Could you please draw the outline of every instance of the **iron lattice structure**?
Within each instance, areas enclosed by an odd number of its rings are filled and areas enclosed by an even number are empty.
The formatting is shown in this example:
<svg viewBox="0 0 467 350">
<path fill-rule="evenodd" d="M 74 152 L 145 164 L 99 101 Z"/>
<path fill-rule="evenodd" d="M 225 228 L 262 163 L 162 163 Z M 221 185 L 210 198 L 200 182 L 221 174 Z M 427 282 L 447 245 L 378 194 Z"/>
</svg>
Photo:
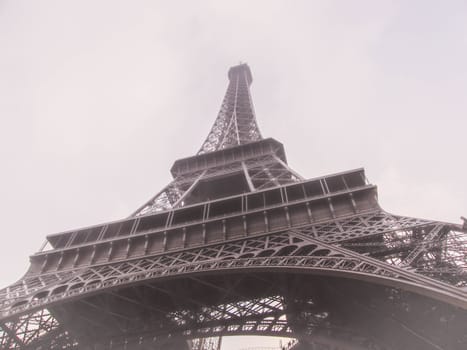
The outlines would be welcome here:
<svg viewBox="0 0 467 350">
<path fill-rule="evenodd" d="M 376 187 L 368 182 L 362 168 L 306 180 L 288 167 L 283 145 L 271 138 L 263 139 L 258 129 L 249 90 L 252 79 L 248 66 L 243 64 L 230 69 L 228 90 L 213 128 L 196 156 L 177 160 L 171 170 L 175 180 L 126 219 L 47 236 L 50 249 L 42 250 L 31 256 L 31 266 L 23 278 L 0 291 L 0 345 L 5 349 L 219 349 L 221 337 L 227 335 L 266 335 L 296 338 L 293 349 L 465 349 L 467 345 L 467 226 L 395 215 L 385 212 L 378 204 Z"/>
</svg>

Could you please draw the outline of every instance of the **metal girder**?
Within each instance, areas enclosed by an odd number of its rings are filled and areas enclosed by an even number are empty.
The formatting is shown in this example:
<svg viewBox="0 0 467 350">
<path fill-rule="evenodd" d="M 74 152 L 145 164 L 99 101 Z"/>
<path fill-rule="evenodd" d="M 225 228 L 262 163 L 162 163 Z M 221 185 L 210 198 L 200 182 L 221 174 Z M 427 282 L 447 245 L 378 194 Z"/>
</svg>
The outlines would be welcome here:
<svg viewBox="0 0 467 350">
<path fill-rule="evenodd" d="M 226 165 L 213 167 L 203 171 L 198 171 L 191 174 L 185 174 L 178 176 L 174 180 L 143 206 L 136 211 L 132 216 L 140 216 L 175 208 L 185 205 L 183 201 L 196 186 L 201 181 L 207 181 L 230 174 L 243 173 L 251 191 L 259 190 L 297 182 L 303 179 L 275 155 L 266 155 L 232 163 Z"/>
<path fill-rule="evenodd" d="M 52 306 L 58 302 L 63 303 L 69 298 L 84 298 L 98 291 L 102 294 L 106 288 L 110 290 L 140 283 L 145 280 L 152 281 L 178 275 L 194 276 L 201 272 L 247 269 L 257 271 L 263 269 L 294 267 L 300 269 L 327 271 L 356 273 L 368 276 L 379 276 L 393 285 L 416 284 L 417 288 L 425 285 L 429 288 L 443 289 L 453 297 L 462 295 L 459 290 L 446 286 L 427 278 L 374 259 L 367 256 L 344 249 L 334 244 L 323 242 L 307 232 L 293 231 L 284 232 L 266 236 L 252 237 L 220 244 L 143 259 L 115 264 L 96 266 L 82 274 L 71 279 L 68 284 L 84 283 L 82 287 L 57 294 L 51 298 L 42 300 L 43 304 Z M 249 315 L 244 310 L 255 310 L 256 307 L 247 306 L 251 301 L 221 305 L 203 311 L 205 320 L 225 321 L 227 315 L 240 317 L 247 321 Z M 168 316 L 182 321 L 185 317 L 198 318 L 180 311 Z M 268 328 L 262 323 L 252 328 L 256 331 Z M 249 327 L 228 328 L 237 332 L 244 331 Z M 140 307 L 152 308 L 149 304 L 141 303 Z M 35 300 L 36 307 L 40 306 L 41 300 Z M 31 315 L 24 315 L 25 319 L 32 320 Z M 367 217 L 363 222 L 370 223 L 371 219 Z M 342 223 L 336 227 L 345 227 L 345 223 Z M 185 302 L 189 302 L 189 298 L 184 297 Z M 229 294 L 229 298 L 238 296 Z M 262 306 L 257 311 L 266 309 Z M 5 338 L 13 339 L 6 334 Z M 385 234 L 383 229 L 379 234 Z M 181 303 L 177 300 L 174 304 Z M 258 302 L 252 303 L 259 306 Z M 193 337 L 201 335 L 197 333 Z"/>
<path fill-rule="evenodd" d="M 422 293 L 425 288 L 434 288 L 440 293 L 439 298 L 447 298 L 453 303 L 463 304 L 467 299 L 466 293 L 461 290 L 418 274 L 343 248 L 326 242 L 304 230 L 287 231 L 275 234 L 249 238 L 188 250 L 149 257 L 136 260 L 96 266 L 83 271 L 67 281 L 60 293 L 51 293 L 59 288 L 55 285 L 46 294 L 43 290 L 39 298 L 38 294 L 22 300 L 29 301 L 20 305 L 11 307 L 2 312 L 2 316 L 21 314 L 37 308 L 81 295 L 142 281 L 182 274 L 199 273 L 211 270 L 224 270 L 295 267 L 300 268 L 306 267 L 310 270 L 328 270 L 364 274 L 369 277 L 380 276 L 396 283 L 403 284 L 409 281 L 417 285 Z"/>
<path fill-rule="evenodd" d="M 211 337 L 209 338 L 200 338 L 194 339 L 190 341 L 190 346 L 191 350 L 221 350 L 222 338 L 216 337 Z"/>
<path fill-rule="evenodd" d="M 249 89 L 252 80 L 250 70 L 246 64 L 233 67 L 229 72 L 229 84 L 218 115 L 211 130 L 198 153 L 199 155 L 204 153 L 236 146 L 261 139 L 261 134 L 258 127 L 255 116 L 254 109 Z"/>
<path fill-rule="evenodd" d="M 160 304 L 175 310 L 167 312 L 161 320 L 170 320 L 163 329 L 157 319 L 148 318 L 144 320 L 144 327 L 137 323 L 122 332 L 127 335 L 123 337 L 118 333 L 111 333 L 106 337 L 101 331 L 99 339 L 89 337 L 90 343 L 100 344 L 104 348 L 120 349 L 131 344 L 136 349 L 148 347 L 161 348 L 166 340 L 174 337 L 187 339 L 239 334 L 254 334 L 273 335 L 293 337 L 297 336 L 323 346 L 334 346 L 339 349 L 380 349 L 389 348 L 367 334 L 359 334 L 358 329 L 368 327 L 365 323 L 360 325 L 351 320 L 358 327 L 354 330 L 341 328 L 336 321 L 336 310 L 344 310 L 346 315 L 358 315 L 368 320 L 376 318 L 377 322 L 373 321 L 376 325 L 381 324 L 394 325 L 396 319 L 402 314 L 410 315 L 403 309 L 395 315 L 394 313 L 400 306 L 412 301 L 395 289 L 389 289 L 376 301 L 371 299 L 378 294 L 361 288 L 353 292 L 345 286 L 335 285 L 320 293 L 327 297 L 335 295 L 328 303 L 322 303 L 320 296 L 307 289 L 316 284 L 317 279 L 308 283 L 302 278 L 283 280 L 274 274 L 266 276 L 252 274 L 226 298 L 231 300 L 220 304 L 217 300 L 225 299 L 224 292 L 220 290 L 219 298 L 215 296 L 207 297 L 206 293 L 216 287 L 209 282 L 196 280 L 191 290 L 179 289 L 186 283 L 174 284 L 160 284 L 165 294 L 179 294 L 181 302 L 168 305 L 161 299 Z M 406 334 L 419 334 L 418 339 L 423 344 L 429 344 L 424 349 L 437 349 L 436 344 L 426 337 L 423 329 L 412 329 L 413 325 L 405 324 Z M 217 285 L 226 290 L 230 284 L 226 282 L 232 275 L 225 275 L 216 281 Z M 250 290 L 244 288 L 249 285 L 265 296 L 252 298 Z M 189 301 L 186 297 L 197 298 L 196 302 Z M 79 347 L 84 349 L 85 344 L 78 341 Z M 199 287 L 209 287 L 200 293 Z M 284 296 L 274 295 L 279 290 Z M 256 288 L 251 284 L 256 282 L 260 283 Z M 114 317 L 109 311 L 106 317 Z M 105 308 L 98 312 L 106 313 Z M 301 324 L 300 330 L 295 327 Z M 328 284 L 323 281 L 322 286 Z M 284 291 L 286 285 L 290 287 Z M 428 306 L 423 303 L 422 308 Z M 337 305 L 341 303 L 348 306 Z M 369 300 L 370 304 L 365 306 Z"/>
<path fill-rule="evenodd" d="M 23 348 L 40 339 L 51 334 L 60 334 L 62 331 L 59 323 L 50 313 L 47 309 L 40 309 L 38 311 L 18 317 L 15 320 L 2 322 L 0 324 L 0 348 L 5 349 Z"/>
<path fill-rule="evenodd" d="M 286 350 L 315 349 L 351 350 L 380 349 L 464 350 L 467 346 L 467 231 L 464 226 L 389 214 L 381 209 L 377 201 L 376 187 L 368 183 L 362 168 L 306 181 L 288 166 L 282 144 L 272 139 L 263 139 L 257 125 L 249 89 L 252 79 L 248 65 L 242 64 L 229 70 L 229 85 L 213 128 L 196 156 L 177 160 L 171 170 L 174 179 L 127 219 L 47 237 L 53 249 L 32 255 L 31 268 L 21 280 L 0 291 L 0 347 L 7 349 L 79 349 L 83 350 L 120 349 L 164 349 L 219 350 L 221 336 L 253 334 L 294 337 L 299 340 Z"/>
</svg>

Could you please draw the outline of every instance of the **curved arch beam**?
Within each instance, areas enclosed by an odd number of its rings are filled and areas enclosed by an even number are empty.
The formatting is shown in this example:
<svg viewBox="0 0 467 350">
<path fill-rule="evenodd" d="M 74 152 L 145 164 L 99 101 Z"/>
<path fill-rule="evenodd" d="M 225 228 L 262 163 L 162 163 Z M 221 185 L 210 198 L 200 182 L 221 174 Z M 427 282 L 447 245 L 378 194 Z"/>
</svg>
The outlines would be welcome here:
<svg viewBox="0 0 467 350">
<path fill-rule="evenodd" d="M 250 258 L 193 263 L 171 267 L 155 268 L 150 270 L 121 275 L 109 280 L 91 279 L 86 286 L 69 290 L 41 299 L 31 300 L 27 303 L 13 307 L 2 314 L 2 319 L 5 320 L 40 309 L 70 300 L 79 299 L 108 290 L 120 288 L 128 285 L 150 280 L 160 280 L 168 278 L 182 278 L 188 275 L 193 275 L 234 273 L 239 271 L 260 272 L 277 272 L 286 271 L 354 279 L 392 287 L 396 287 L 435 299 L 467 310 L 467 297 L 465 293 L 449 286 L 441 289 L 439 282 L 432 281 L 428 278 L 422 278 L 410 272 L 404 272 L 389 265 L 378 261 L 363 262 L 361 258 L 324 256 L 272 256 L 274 257 Z"/>
</svg>

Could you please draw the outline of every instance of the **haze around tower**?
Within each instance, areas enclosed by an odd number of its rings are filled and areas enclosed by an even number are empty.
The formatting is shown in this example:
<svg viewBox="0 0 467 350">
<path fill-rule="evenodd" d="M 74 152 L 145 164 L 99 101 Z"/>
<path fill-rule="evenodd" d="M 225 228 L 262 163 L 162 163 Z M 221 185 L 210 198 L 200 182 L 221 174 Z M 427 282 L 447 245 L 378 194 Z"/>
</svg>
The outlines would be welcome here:
<svg viewBox="0 0 467 350">
<path fill-rule="evenodd" d="M 240 60 L 248 62 L 253 72 L 252 93 L 259 125 L 264 136 L 273 136 L 285 144 L 290 165 L 305 177 L 312 177 L 363 166 L 371 182 L 379 185 L 379 200 L 385 209 L 395 213 L 458 222 L 461 215 L 467 216 L 466 151 L 467 73 L 467 5 L 460 0 L 443 3 L 432 1 L 297 1 L 173 2 L 166 4 L 149 1 L 96 1 L 65 2 L 46 0 L 39 2 L 18 0 L 0 2 L 0 114 L 2 122 L 0 141 L 2 164 L 0 176 L 2 238 L 0 284 L 4 286 L 18 279 L 27 269 L 27 257 L 40 247 L 46 234 L 125 217 L 169 181 L 168 170 L 175 159 L 195 154 L 216 116 L 227 79 L 225 70 Z"/>
</svg>

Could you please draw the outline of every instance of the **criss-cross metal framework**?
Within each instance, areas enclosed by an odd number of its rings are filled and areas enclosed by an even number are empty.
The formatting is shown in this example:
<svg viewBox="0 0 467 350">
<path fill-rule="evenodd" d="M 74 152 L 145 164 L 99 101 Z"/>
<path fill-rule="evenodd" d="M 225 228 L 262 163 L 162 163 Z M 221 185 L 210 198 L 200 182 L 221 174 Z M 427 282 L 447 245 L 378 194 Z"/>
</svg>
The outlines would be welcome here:
<svg viewBox="0 0 467 350">
<path fill-rule="evenodd" d="M 292 349 L 466 349 L 467 342 L 467 226 L 395 215 L 385 212 L 378 204 L 376 187 L 368 182 L 362 168 L 306 180 L 288 167 L 283 146 L 273 139 L 261 139 L 256 123 L 250 96 L 251 72 L 245 64 L 229 70 L 229 86 L 221 111 L 209 136 L 196 156 L 177 160 L 171 170 L 175 180 L 126 219 L 47 236 L 49 247 L 31 256 L 31 266 L 25 276 L 16 283 L 0 290 L 0 347 L 7 349 L 179 349 L 219 350 L 223 335 L 268 335 L 295 338 Z"/>
<path fill-rule="evenodd" d="M 260 140 L 262 138 L 256 120 L 250 93 L 249 88 L 252 82 L 252 74 L 246 63 L 230 68 L 228 75 L 229 79 L 229 84 L 218 115 L 211 130 L 198 153 L 201 154 L 236 146 Z"/>
</svg>

